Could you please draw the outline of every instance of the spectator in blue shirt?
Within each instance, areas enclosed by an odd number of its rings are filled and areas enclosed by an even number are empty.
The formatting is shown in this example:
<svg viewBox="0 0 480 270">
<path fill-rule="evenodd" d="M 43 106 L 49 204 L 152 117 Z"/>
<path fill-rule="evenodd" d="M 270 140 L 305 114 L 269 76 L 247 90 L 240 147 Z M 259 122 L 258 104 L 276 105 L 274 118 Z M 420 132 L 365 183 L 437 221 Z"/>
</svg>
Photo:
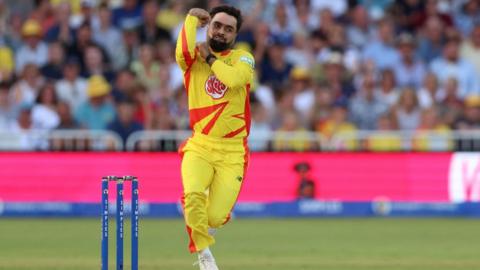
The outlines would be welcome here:
<svg viewBox="0 0 480 270">
<path fill-rule="evenodd" d="M 143 130 L 142 124 L 135 120 L 134 116 L 135 110 L 135 105 L 131 99 L 126 98 L 117 102 L 117 110 L 118 114 L 114 121 L 108 125 L 108 129 L 115 132 L 120 135 L 120 136 L 125 144 L 127 139 L 133 132 Z"/>
<path fill-rule="evenodd" d="M 87 93 L 89 99 L 79 106 L 75 113 L 75 118 L 83 128 L 95 130 L 106 129 L 109 123 L 115 119 L 116 113 L 115 108 L 109 99 L 111 87 L 107 81 L 102 76 L 96 75 L 90 78 L 88 82 Z"/>
</svg>

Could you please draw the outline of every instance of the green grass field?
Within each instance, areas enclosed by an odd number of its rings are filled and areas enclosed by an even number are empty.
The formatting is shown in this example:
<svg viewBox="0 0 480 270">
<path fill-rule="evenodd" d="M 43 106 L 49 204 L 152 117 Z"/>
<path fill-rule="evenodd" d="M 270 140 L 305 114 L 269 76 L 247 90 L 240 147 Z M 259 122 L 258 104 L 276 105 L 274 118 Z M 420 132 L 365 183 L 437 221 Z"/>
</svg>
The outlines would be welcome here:
<svg viewBox="0 0 480 270">
<path fill-rule="evenodd" d="M 217 233 L 217 244 L 212 248 L 221 270 L 291 270 L 296 269 L 327 270 L 373 270 L 377 269 L 400 270 L 450 270 L 454 269 L 471 270 L 480 269 L 480 220 L 470 219 L 236 219 Z M 74 270 L 99 269 L 100 261 L 100 219 L 0 219 L 0 269 L 11 270 L 29 269 L 40 270 Z M 182 220 L 145 219 L 140 222 L 140 270 L 194 270 L 195 256 L 188 253 L 186 248 L 187 240 Z M 111 223 L 110 264 L 114 270 L 114 227 Z M 126 270 L 129 265 L 129 228 L 127 225 L 125 244 Z"/>
</svg>

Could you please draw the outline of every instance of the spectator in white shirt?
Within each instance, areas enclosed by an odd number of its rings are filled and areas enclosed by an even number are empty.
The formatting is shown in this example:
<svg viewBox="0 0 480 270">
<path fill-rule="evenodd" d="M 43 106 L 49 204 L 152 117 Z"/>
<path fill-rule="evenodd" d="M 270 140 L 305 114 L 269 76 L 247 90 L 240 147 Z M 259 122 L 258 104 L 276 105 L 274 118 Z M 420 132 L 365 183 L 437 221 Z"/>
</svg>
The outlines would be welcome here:
<svg viewBox="0 0 480 270">
<path fill-rule="evenodd" d="M 55 86 L 57 97 L 58 95 L 59 100 L 68 103 L 72 111 L 72 112 L 76 110 L 78 106 L 87 100 L 87 92 L 86 94 L 87 82 L 85 78 L 79 77 L 80 68 L 79 63 L 76 59 L 72 58 L 68 59 L 63 69 L 63 79 L 58 81 Z"/>
<path fill-rule="evenodd" d="M 32 63 L 40 67 L 47 63 L 48 59 L 48 48 L 46 44 L 41 40 L 42 36 L 42 30 L 41 26 L 37 21 L 33 20 L 27 20 L 23 25 L 21 31 L 23 38 L 23 44 L 17 52 L 15 61 L 16 65 L 16 69 L 17 73 L 22 71 L 26 64 Z"/>
<path fill-rule="evenodd" d="M 45 130 L 49 130 L 54 129 L 60 124 L 60 120 L 59 116 L 57 112 L 57 97 L 55 92 L 54 83 L 47 83 L 40 91 L 36 100 L 36 102 L 32 109 L 32 125 L 34 129 Z"/>
</svg>

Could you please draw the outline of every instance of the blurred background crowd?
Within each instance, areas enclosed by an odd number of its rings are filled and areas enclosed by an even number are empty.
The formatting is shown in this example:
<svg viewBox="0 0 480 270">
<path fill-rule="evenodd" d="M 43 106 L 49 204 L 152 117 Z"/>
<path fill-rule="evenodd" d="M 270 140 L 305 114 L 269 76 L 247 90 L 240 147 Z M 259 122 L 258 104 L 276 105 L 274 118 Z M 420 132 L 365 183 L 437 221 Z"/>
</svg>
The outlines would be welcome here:
<svg viewBox="0 0 480 270">
<path fill-rule="evenodd" d="M 236 47 L 252 52 L 256 61 L 256 81 L 251 95 L 252 121 L 251 136 L 270 134 L 274 131 L 295 131 L 301 139 L 303 133 L 317 133 L 327 139 L 339 134 L 353 134 L 362 130 L 393 131 L 434 131 L 440 133 L 462 130 L 480 130 L 480 0 L 247 0 L 237 1 L 113 0 L 109 1 L 91 0 L 0 0 L 0 131 L 16 132 L 76 129 L 115 131 L 124 141 L 135 130 L 185 130 L 190 128 L 182 73 L 175 62 L 175 42 L 185 16 L 191 6 L 209 8 L 223 3 L 234 5 L 242 10 L 245 22 L 238 35 Z M 308 142 L 300 140 L 293 144 L 283 141 L 280 133 L 272 144 L 252 143 L 253 150 L 304 150 L 309 148 Z M 384 138 L 380 141 L 371 140 L 368 146 L 374 150 L 398 150 L 402 142 L 394 137 Z M 205 40 L 205 29 L 199 29 L 197 41 Z M 356 149 L 354 142 L 343 146 L 348 149 Z M 417 147 L 422 148 L 423 140 L 417 140 Z"/>
</svg>

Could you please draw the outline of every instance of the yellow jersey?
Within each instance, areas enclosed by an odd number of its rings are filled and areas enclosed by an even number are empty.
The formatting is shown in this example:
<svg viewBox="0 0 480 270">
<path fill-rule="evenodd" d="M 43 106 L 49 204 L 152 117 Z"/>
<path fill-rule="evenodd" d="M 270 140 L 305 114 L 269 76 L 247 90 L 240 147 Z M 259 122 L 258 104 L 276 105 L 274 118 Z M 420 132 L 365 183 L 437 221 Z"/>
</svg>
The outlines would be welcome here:
<svg viewBox="0 0 480 270">
<path fill-rule="evenodd" d="M 184 84 L 187 92 L 190 121 L 190 126 L 194 132 L 218 138 L 245 138 L 249 135 L 250 120 L 249 91 L 253 81 L 254 73 L 254 59 L 251 54 L 243 50 L 237 50 L 233 49 L 219 53 L 213 53 L 218 59 L 210 66 L 202 59 L 196 46 L 196 34 L 199 21 L 195 16 L 187 15 L 176 44 L 176 61 L 183 71 L 184 75 Z"/>
</svg>

